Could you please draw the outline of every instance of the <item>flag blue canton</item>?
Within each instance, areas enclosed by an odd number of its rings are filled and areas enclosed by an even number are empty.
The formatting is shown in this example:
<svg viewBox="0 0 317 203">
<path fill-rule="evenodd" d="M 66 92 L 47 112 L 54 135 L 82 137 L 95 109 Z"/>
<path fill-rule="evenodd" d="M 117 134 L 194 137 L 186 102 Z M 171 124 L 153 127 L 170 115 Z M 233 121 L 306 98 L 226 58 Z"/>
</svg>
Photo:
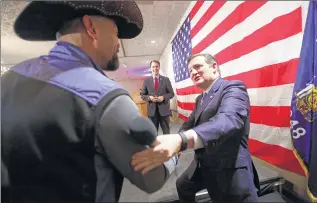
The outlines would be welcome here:
<svg viewBox="0 0 317 203">
<path fill-rule="evenodd" d="M 188 57 L 192 55 L 191 37 L 190 35 L 191 29 L 190 24 L 190 20 L 189 16 L 188 16 L 183 24 L 175 37 L 172 42 L 172 52 L 173 64 L 174 76 L 175 82 L 179 82 L 189 78 L 190 76 L 188 68 L 188 64 L 187 61 Z"/>
</svg>

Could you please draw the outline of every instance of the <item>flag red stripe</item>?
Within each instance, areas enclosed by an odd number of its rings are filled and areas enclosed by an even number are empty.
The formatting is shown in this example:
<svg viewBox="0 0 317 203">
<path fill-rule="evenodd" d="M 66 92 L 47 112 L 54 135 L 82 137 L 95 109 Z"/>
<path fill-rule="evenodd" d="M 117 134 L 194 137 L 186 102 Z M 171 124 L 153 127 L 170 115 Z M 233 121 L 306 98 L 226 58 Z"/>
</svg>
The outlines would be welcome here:
<svg viewBox="0 0 317 203">
<path fill-rule="evenodd" d="M 225 79 L 230 80 L 239 80 L 243 81 L 247 88 L 255 88 L 275 86 L 287 84 L 294 83 L 295 79 L 296 79 L 296 75 L 298 64 L 298 58 L 285 62 L 266 66 L 262 68 L 253 70 L 235 75 L 229 76 L 230 77 L 225 77 Z M 235 68 L 237 67 L 232 67 Z"/>
<path fill-rule="evenodd" d="M 277 145 L 274 145 L 263 143 L 259 141 L 251 139 L 248 141 L 251 154 L 256 157 L 272 164 L 278 167 L 286 170 L 291 171 L 300 175 L 305 176 L 305 174 L 298 161 L 294 155 L 292 150 L 287 149 Z"/>
<path fill-rule="evenodd" d="M 248 1 L 241 4 L 229 15 L 210 33 L 192 49 L 193 54 L 198 53 L 202 51 L 207 47 L 214 42 L 220 37 L 231 29 L 238 24 L 242 22 L 251 15 L 259 8 L 264 5 L 267 1 L 256 1 L 252 2 Z M 210 18 L 207 20 L 203 19 L 204 17 L 200 20 L 205 22 L 200 24 L 203 24 L 199 27 L 200 29 L 198 30 L 194 30 L 194 29 L 191 31 L 191 35 L 193 38 L 196 34 L 210 19 Z M 196 28 L 198 24 L 193 28 Z"/>
<path fill-rule="evenodd" d="M 199 20 L 196 25 L 192 28 L 191 33 L 191 38 L 193 38 L 208 22 L 221 8 L 226 2 L 224 1 L 214 1 L 203 15 Z"/>
<path fill-rule="evenodd" d="M 183 120 L 185 121 L 189 118 L 180 113 L 178 113 L 178 117 Z"/>
<path fill-rule="evenodd" d="M 201 7 L 203 5 L 204 1 L 197 1 L 194 6 L 191 10 L 189 15 L 191 20 L 192 19 L 194 18 L 194 17 L 197 13 Z"/>
<path fill-rule="evenodd" d="M 269 126 L 284 127 L 290 127 L 290 107 L 288 106 L 251 106 L 250 109 L 250 121 L 253 123 L 257 124 L 261 124 Z"/>
<path fill-rule="evenodd" d="M 195 106 L 195 102 L 180 102 L 178 99 L 177 102 L 178 107 L 179 107 L 185 110 L 189 110 L 192 111 L 193 110 Z"/>
<path fill-rule="evenodd" d="M 261 48 L 273 42 L 281 40 L 289 37 L 299 33 L 302 31 L 302 27 L 301 22 L 302 24 L 301 13 L 301 6 L 299 8 L 287 14 L 278 17 L 268 24 L 264 26 L 248 36 L 247 36 L 242 40 L 231 45 L 215 55 L 215 57 L 218 61 L 219 64 L 223 64 L 229 61 L 231 61 L 251 52 Z"/>
</svg>

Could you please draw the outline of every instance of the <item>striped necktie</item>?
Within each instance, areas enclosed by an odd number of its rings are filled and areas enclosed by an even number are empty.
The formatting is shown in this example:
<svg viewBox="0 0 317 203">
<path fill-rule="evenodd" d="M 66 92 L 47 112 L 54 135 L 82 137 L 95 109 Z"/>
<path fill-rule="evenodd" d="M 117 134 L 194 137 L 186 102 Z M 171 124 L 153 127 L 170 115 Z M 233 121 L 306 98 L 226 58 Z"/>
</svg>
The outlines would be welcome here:
<svg viewBox="0 0 317 203">
<path fill-rule="evenodd" d="M 206 91 L 205 93 L 204 91 L 201 101 L 201 104 L 202 106 L 207 95 Z"/>
</svg>

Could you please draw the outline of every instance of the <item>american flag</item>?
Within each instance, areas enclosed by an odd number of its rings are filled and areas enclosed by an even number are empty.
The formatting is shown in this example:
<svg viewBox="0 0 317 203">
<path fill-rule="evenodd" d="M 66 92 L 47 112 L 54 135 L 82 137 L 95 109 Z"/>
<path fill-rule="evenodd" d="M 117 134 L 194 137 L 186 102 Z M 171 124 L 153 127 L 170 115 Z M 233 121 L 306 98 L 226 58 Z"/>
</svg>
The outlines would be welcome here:
<svg viewBox="0 0 317 203">
<path fill-rule="evenodd" d="M 215 56 L 220 66 L 222 77 L 229 80 L 242 80 L 247 87 L 251 102 L 250 116 L 251 124 L 249 144 L 252 155 L 284 169 L 304 176 L 304 173 L 293 153 L 293 148 L 290 133 L 290 105 L 298 63 L 303 35 L 303 26 L 306 19 L 308 2 L 292 1 L 196 1 L 191 4 L 188 14 L 172 42 L 172 52 L 174 76 L 176 88 L 177 102 L 179 117 L 186 120 L 194 108 L 195 99 L 202 91 L 193 85 L 188 72 L 187 61 L 188 55 L 199 53 L 209 53 Z"/>
</svg>

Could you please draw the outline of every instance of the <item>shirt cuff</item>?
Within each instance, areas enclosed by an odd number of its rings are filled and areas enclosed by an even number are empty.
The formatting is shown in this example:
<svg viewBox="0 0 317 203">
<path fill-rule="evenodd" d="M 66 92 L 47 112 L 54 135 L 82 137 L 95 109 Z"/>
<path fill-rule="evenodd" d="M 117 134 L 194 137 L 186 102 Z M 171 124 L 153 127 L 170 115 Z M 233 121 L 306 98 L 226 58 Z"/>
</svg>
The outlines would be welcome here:
<svg viewBox="0 0 317 203">
<path fill-rule="evenodd" d="M 178 162 L 178 160 L 177 156 L 173 156 L 171 160 L 170 158 L 170 160 L 165 162 L 164 165 L 167 170 L 168 170 L 170 176 L 172 173 L 173 173 Z"/>
<path fill-rule="evenodd" d="M 204 146 L 203 142 L 200 137 L 194 130 L 189 130 L 185 132 L 187 134 L 192 136 L 194 140 L 194 148 L 193 148 L 194 150 L 202 148 L 204 148 Z"/>
</svg>

